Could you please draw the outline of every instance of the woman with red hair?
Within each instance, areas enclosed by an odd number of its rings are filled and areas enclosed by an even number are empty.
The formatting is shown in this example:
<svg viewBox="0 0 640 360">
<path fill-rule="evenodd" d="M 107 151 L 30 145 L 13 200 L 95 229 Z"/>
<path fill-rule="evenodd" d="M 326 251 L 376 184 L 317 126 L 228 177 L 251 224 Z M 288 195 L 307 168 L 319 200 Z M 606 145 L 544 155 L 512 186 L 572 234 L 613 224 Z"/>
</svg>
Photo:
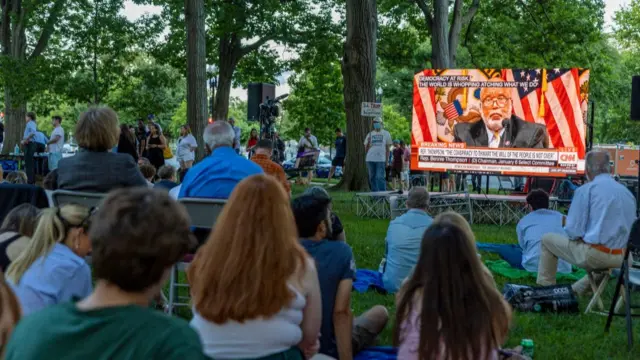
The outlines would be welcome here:
<svg viewBox="0 0 640 360">
<path fill-rule="evenodd" d="M 190 324 L 199 333 L 205 354 L 213 359 L 302 359 L 303 353 L 307 358 L 317 351 L 321 316 L 321 299 L 317 272 L 313 262 L 298 242 L 295 222 L 289 203 L 289 196 L 274 178 L 264 175 L 254 175 L 244 180 L 237 185 L 219 217 L 208 240 L 199 250 L 187 273 L 194 306 L 194 317 Z"/>
</svg>

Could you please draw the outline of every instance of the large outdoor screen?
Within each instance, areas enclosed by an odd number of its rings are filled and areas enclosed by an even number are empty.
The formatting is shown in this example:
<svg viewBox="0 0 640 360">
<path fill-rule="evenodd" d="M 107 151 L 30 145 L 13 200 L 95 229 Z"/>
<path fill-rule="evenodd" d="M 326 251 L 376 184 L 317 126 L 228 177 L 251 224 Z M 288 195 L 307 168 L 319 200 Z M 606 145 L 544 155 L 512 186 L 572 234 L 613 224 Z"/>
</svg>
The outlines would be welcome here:
<svg viewBox="0 0 640 360">
<path fill-rule="evenodd" d="M 416 170 L 461 172 L 526 176 L 548 176 L 563 177 L 568 175 L 583 174 L 586 143 L 586 123 L 589 81 L 589 71 L 585 69 L 473 69 L 425 70 L 414 76 L 412 131 L 412 150 L 411 169 Z"/>
</svg>

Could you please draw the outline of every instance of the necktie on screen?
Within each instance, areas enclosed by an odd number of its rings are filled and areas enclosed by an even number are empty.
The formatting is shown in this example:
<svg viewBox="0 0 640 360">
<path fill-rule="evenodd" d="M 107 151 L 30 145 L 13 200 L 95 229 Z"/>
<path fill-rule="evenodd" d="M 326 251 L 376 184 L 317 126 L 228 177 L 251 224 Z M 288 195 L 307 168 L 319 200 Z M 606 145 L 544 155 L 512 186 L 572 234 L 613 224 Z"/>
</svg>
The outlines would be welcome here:
<svg viewBox="0 0 640 360">
<path fill-rule="evenodd" d="M 493 134 L 494 135 L 489 145 L 490 148 L 498 148 L 500 143 L 500 132 L 498 131 L 494 131 Z"/>
</svg>

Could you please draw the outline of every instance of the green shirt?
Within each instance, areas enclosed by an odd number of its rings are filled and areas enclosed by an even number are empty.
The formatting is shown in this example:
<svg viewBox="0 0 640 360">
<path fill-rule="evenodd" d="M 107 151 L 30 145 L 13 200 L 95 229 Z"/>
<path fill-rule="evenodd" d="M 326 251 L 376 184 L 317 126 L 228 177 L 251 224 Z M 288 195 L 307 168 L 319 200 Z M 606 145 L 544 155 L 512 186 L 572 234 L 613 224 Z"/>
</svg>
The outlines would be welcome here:
<svg viewBox="0 0 640 360">
<path fill-rule="evenodd" d="M 21 320 L 13 332 L 6 349 L 6 360 L 40 360 L 45 359 L 86 360 L 129 359 L 133 360 L 152 359 L 156 360 L 183 359 L 195 360 L 208 359 L 203 353 L 199 336 L 184 320 L 169 316 L 156 310 L 133 305 L 85 311 L 79 310 L 73 302 L 50 307 L 28 316 Z"/>
</svg>

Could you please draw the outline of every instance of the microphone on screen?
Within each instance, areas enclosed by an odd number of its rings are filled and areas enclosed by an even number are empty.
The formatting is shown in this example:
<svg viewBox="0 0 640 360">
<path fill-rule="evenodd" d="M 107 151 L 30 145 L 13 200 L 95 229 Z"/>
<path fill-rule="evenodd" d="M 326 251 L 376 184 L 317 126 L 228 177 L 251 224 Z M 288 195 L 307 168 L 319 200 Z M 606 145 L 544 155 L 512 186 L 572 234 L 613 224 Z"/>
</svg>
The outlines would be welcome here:
<svg viewBox="0 0 640 360">
<path fill-rule="evenodd" d="M 507 129 L 510 125 L 510 121 L 509 119 L 505 119 L 502 121 L 502 125 L 504 129 Z"/>
</svg>

